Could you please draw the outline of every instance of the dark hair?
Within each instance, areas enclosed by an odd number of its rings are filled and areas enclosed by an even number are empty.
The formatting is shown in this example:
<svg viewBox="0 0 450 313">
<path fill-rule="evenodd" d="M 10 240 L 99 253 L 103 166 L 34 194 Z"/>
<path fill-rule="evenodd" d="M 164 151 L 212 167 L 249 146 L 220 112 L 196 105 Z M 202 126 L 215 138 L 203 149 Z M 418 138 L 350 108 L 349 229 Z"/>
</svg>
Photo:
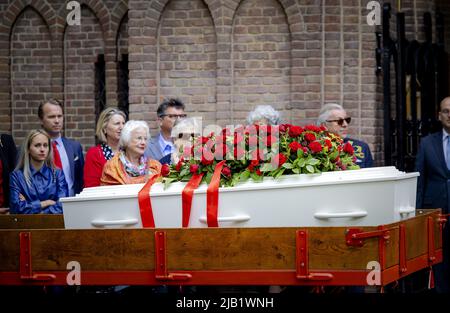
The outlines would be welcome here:
<svg viewBox="0 0 450 313">
<path fill-rule="evenodd" d="M 157 116 L 160 117 L 165 114 L 166 110 L 170 107 L 175 107 L 173 108 L 185 110 L 185 106 L 183 102 L 181 100 L 173 98 L 169 98 L 171 99 L 165 99 L 159 106 L 157 110 Z"/>
<path fill-rule="evenodd" d="M 41 119 L 43 119 L 43 108 L 45 104 L 57 105 L 61 107 L 62 111 L 63 110 L 63 106 L 62 102 L 56 99 L 52 98 L 50 98 L 50 99 L 42 101 L 39 106 L 38 109 L 38 117 Z"/>
</svg>

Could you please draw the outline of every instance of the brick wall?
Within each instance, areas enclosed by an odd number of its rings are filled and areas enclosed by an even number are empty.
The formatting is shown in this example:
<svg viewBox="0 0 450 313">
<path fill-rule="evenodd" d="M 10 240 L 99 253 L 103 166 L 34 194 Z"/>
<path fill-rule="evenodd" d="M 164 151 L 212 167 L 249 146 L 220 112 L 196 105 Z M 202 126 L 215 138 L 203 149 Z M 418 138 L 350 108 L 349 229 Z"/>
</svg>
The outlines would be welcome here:
<svg viewBox="0 0 450 313">
<path fill-rule="evenodd" d="M 19 16 L 12 31 L 11 40 L 11 79 L 12 83 L 11 88 L 13 104 L 12 113 L 13 135 L 16 140 L 20 142 L 26 135 L 29 130 L 39 128 L 40 124 L 37 118 L 37 108 L 40 102 L 47 97 L 51 96 L 51 46 L 50 33 L 46 24 L 42 18 L 35 10 L 28 8 Z"/>
<path fill-rule="evenodd" d="M 65 32 L 64 41 L 64 64 L 65 68 L 64 83 L 65 88 L 64 92 L 65 96 L 65 136 L 72 138 L 78 138 L 82 144 L 88 145 L 92 145 L 95 131 L 95 64 L 98 59 L 98 55 L 104 54 L 104 42 L 100 25 L 98 20 L 90 9 L 83 5 L 82 10 L 81 26 L 69 26 Z"/>
<path fill-rule="evenodd" d="M 322 104 L 333 101 L 343 104 L 353 118 L 350 134 L 369 142 L 377 164 L 382 164 L 382 152 L 383 120 L 381 78 L 375 75 L 375 31 L 380 28 L 366 25 L 367 0 L 119 0 L 82 0 L 82 24 L 79 28 L 65 25 L 65 0 L 0 0 L 0 131 L 14 133 L 19 143 L 25 130 L 38 126 L 36 111 L 38 100 L 48 96 L 64 98 L 66 105 L 66 134 L 82 141 L 85 148 L 93 144 L 94 106 L 93 66 L 99 53 L 104 54 L 106 63 L 106 91 L 107 105 L 117 106 L 117 63 L 123 54 L 129 53 L 129 86 L 130 118 L 147 120 L 154 135 L 157 131 L 156 108 L 163 97 L 178 96 L 187 104 L 190 114 L 203 116 L 206 122 L 223 125 L 243 122 L 248 112 L 258 104 L 271 104 L 281 111 L 285 121 L 302 124 L 314 122 Z M 437 4 L 450 19 L 449 1 L 402 0 L 402 10 L 406 15 L 408 40 L 423 40 L 422 19 L 424 11 L 434 11 Z M 395 14 L 397 1 L 392 1 Z M 28 67 L 20 68 L 22 60 Z M 20 37 L 26 30 L 28 37 Z M 391 22 L 395 27 L 395 15 Z"/>
</svg>

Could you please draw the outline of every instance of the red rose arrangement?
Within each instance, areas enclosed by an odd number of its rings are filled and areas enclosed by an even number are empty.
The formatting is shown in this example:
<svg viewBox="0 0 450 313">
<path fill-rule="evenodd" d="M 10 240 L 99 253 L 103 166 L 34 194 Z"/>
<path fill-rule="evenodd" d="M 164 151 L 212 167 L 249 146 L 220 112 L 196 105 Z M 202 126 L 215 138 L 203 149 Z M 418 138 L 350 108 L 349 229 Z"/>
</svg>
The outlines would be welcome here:
<svg viewBox="0 0 450 313">
<path fill-rule="evenodd" d="M 239 182 L 247 180 L 251 178 L 255 181 L 260 181 L 265 177 L 272 177 L 277 178 L 282 175 L 319 173 L 323 172 L 356 169 L 360 167 L 355 163 L 356 159 L 362 157 L 361 147 L 355 147 L 349 142 L 344 143 L 341 137 L 320 127 L 314 125 L 300 126 L 288 124 L 283 124 L 279 126 L 261 126 L 257 125 L 243 126 L 232 129 L 226 128 L 217 134 L 211 133 L 207 136 L 192 137 L 189 146 L 180 147 L 178 163 L 169 166 L 163 166 L 162 175 L 166 186 L 175 181 L 189 181 L 193 175 L 203 175 L 202 182 L 210 182 L 217 163 L 226 160 L 221 172 L 221 186 L 232 186 Z"/>
</svg>

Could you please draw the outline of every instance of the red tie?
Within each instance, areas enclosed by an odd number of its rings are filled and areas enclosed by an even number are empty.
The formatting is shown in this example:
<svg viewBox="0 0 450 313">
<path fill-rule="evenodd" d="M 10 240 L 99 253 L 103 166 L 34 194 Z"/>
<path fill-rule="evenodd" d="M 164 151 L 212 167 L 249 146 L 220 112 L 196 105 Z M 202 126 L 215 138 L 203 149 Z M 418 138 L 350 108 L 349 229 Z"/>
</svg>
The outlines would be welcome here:
<svg viewBox="0 0 450 313">
<path fill-rule="evenodd" d="M 59 152 L 57 148 L 57 146 L 56 142 L 52 142 L 53 151 L 54 163 L 57 168 L 62 169 L 62 165 L 61 158 Z"/>
</svg>

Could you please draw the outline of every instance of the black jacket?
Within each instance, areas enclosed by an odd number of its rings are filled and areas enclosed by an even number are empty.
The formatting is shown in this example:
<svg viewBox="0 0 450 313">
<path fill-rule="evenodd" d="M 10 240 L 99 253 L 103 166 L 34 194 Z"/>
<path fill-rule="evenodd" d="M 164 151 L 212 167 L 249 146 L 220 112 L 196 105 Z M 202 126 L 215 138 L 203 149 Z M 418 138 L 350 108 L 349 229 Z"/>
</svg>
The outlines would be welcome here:
<svg viewBox="0 0 450 313">
<path fill-rule="evenodd" d="M 10 173 L 15 169 L 17 157 L 17 151 L 16 146 L 12 137 L 12 136 L 3 133 L 0 137 L 0 159 L 2 163 L 3 170 L 1 174 L 3 182 L 4 204 L 5 207 L 9 207 L 9 194 L 10 189 L 9 184 Z"/>
</svg>

